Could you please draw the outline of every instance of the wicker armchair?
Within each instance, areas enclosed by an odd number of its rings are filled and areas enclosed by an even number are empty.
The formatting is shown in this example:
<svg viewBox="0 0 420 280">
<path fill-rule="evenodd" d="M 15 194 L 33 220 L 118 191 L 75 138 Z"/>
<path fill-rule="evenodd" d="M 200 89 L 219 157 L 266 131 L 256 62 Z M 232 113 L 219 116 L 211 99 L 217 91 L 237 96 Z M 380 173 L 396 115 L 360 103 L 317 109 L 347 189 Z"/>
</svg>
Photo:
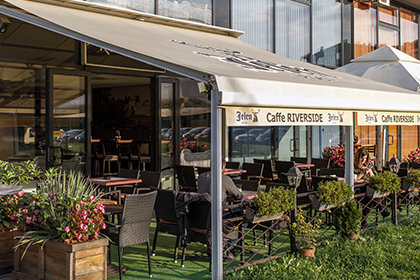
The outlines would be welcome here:
<svg viewBox="0 0 420 280">
<path fill-rule="evenodd" d="M 119 269 L 120 279 L 122 279 L 122 262 L 123 248 L 126 247 L 144 243 L 147 243 L 147 248 L 149 271 L 150 278 L 152 278 L 150 252 L 149 233 L 153 210 L 157 193 L 156 191 L 143 194 L 138 194 L 126 195 L 121 221 L 118 225 L 107 222 L 110 226 L 118 228 L 118 232 L 113 232 L 107 233 L 108 237 L 118 246 L 119 264 Z M 110 258 L 111 243 L 109 246 L 109 256 Z"/>
</svg>

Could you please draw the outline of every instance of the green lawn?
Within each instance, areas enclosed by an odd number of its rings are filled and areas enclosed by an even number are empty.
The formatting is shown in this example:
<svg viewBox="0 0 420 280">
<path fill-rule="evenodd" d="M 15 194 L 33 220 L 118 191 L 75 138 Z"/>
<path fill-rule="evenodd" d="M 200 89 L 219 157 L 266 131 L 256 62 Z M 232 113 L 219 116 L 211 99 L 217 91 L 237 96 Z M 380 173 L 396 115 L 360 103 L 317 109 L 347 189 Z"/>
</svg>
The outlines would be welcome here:
<svg viewBox="0 0 420 280">
<path fill-rule="evenodd" d="M 318 248 L 314 259 L 305 259 L 291 255 L 272 261 L 244 269 L 226 276 L 226 279 L 346 279 L 420 279 L 420 220 L 419 217 L 402 222 L 399 226 L 391 225 L 384 226 L 361 235 L 361 239 L 356 243 L 343 241 L 337 238 Z"/>
</svg>

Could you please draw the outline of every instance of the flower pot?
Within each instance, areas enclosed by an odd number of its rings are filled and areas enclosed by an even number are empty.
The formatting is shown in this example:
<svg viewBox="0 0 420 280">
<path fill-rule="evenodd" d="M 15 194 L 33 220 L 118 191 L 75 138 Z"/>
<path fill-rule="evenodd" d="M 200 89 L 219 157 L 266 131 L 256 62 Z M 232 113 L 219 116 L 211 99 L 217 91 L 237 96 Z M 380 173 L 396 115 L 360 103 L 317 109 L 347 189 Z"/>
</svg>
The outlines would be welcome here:
<svg viewBox="0 0 420 280">
<path fill-rule="evenodd" d="M 404 180 L 403 178 L 401 187 L 403 190 L 410 191 L 416 191 L 420 190 L 418 188 L 414 186 L 409 182 L 405 179 Z"/>
<path fill-rule="evenodd" d="M 366 191 L 366 195 L 372 198 L 379 198 L 388 196 L 391 192 L 389 191 L 385 192 L 374 189 L 369 186 L 367 186 Z"/>
<path fill-rule="evenodd" d="M 15 229 L 4 229 L 2 224 L 1 226 L 0 231 L 0 275 L 3 274 L 12 272 L 13 268 L 14 258 L 14 252 L 13 248 L 14 244 L 14 233 Z"/>
<path fill-rule="evenodd" d="M 269 216 L 267 215 L 261 215 L 263 216 L 256 215 L 256 213 L 257 211 L 249 207 L 246 207 L 246 219 L 251 222 L 253 223 L 257 223 L 267 221 L 281 219 L 283 216 L 283 212 L 281 212 L 277 214 Z"/>
<path fill-rule="evenodd" d="M 55 241 L 47 241 L 43 247 L 39 244 L 29 246 L 23 258 L 22 257 L 27 245 L 21 245 L 14 253 L 14 269 L 12 275 L 13 279 L 107 279 L 107 250 L 108 240 L 104 238 L 99 239 L 82 243 L 67 244 Z M 15 233 L 15 244 L 18 244 L 19 238 L 23 234 L 20 232 Z"/>
<path fill-rule="evenodd" d="M 312 202 L 312 207 L 314 210 L 321 211 L 328 210 L 332 208 L 337 207 L 337 205 L 333 204 L 332 205 L 328 205 L 325 203 L 321 201 L 315 196 L 314 195 Z"/>
<path fill-rule="evenodd" d="M 349 240 L 355 241 L 359 240 L 360 234 L 361 233 L 354 233 L 346 234 L 344 233 L 341 235 Z"/>
<path fill-rule="evenodd" d="M 313 258 L 316 250 L 316 248 L 311 249 L 307 249 L 302 247 L 303 248 L 298 248 L 298 249 L 300 256 L 309 258 Z"/>
</svg>

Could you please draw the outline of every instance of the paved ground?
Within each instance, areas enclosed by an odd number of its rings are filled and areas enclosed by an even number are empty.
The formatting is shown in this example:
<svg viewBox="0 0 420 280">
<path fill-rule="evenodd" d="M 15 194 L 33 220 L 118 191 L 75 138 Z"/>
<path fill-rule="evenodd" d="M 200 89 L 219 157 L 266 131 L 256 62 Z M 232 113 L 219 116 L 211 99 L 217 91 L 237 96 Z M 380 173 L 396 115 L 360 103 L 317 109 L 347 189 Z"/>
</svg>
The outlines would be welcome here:
<svg viewBox="0 0 420 280">
<path fill-rule="evenodd" d="M 10 280 L 12 278 L 12 274 L 11 273 L 7 273 L 9 274 L 0 275 L 0 280 Z"/>
</svg>

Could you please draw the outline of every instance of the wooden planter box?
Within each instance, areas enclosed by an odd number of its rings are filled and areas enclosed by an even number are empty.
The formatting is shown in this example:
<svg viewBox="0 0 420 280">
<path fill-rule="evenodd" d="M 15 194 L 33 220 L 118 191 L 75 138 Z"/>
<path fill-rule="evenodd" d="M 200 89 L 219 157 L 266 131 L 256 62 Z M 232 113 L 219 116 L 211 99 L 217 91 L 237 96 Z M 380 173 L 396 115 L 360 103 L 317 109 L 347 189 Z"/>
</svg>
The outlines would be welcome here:
<svg viewBox="0 0 420 280">
<path fill-rule="evenodd" d="M 13 251 L 14 243 L 14 233 L 15 229 L 0 229 L 0 275 L 2 274 L 9 273 L 13 271 L 14 257 L 14 249 Z"/>
<path fill-rule="evenodd" d="M 251 222 L 254 223 L 256 223 L 268 221 L 275 220 L 279 219 L 283 217 L 283 212 L 281 212 L 275 215 L 269 216 L 265 215 L 261 216 L 257 216 L 256 214 L 256 210 L 253 209 L 249 207 L 246 207 L 246 219 Z"/>
<path fill-rule="evenodd" d="M 30 246 L 22 260 L 22 255 L 26 247 L 25 245 L 19 247 L 14 253 L 14 269 L 12 275 L 12 279 L 32 280 L 39 279 L 107 279 L 107 250 L 108 240 L 104 238 L 84 243 L 67 244 L 55 241 L 47 241 L 43 247 L 38 244 Z M 18 237 L 15 237 L 15 244 L 18 244 Z M 18 236 L 23 235 L 20 231 Z"/>
<path fill-rule="evenodd" d="M 320 211 L 329 210 L 329 209 L 337 207 L 337 205 L 336 204 L 328 205 L 326 203 L 319 201 L 319 199 L 315 196 L 314 195 L 312 202 L 312 208 L 315 210 Z"/>
<path fill-rule="evenodd" d="M 372 198 L 379 198 L 388 196 L 391 192 L 390 191 L 386 192 L 379 191 L 370 187 L 371 186 L 367 186 L 366 191 L 366 195 Z"/>
<path fill-rule="evenodd" d="M 414 186 L 413 186 L 405 179 L 403 179 L 401 187 L 403 190 L 410 191 L 419 191 L 419 189 Z"/>
</svg>

